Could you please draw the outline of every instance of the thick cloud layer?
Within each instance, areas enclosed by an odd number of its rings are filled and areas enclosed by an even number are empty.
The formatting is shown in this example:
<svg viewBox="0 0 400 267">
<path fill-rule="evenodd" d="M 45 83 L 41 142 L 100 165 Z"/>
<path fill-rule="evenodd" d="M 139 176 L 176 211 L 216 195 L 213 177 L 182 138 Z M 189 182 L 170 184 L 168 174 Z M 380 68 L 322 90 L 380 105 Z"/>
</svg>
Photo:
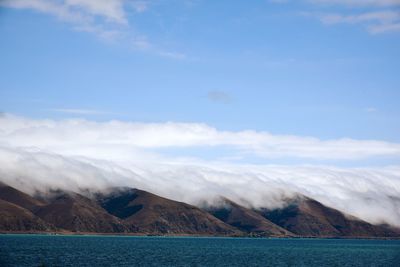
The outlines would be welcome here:
<svg viewBox="0 0 400 267">
<path fill-rule="evenodd" d="M 119 160 L 131 159 L 137 156 L 137 150 L 149 152 L 149 149 L 219 147 L 229 148 L 239 153 L 252 155 L 265 158 L 277 158 L 288 157 L 312 159 L 327 159 L 344 160 L 363 159 L 371 157 L 384 156 L 400 157 L 400 144 L 374 140 L 358 140 L 346 138 L 333 140 L 321 140 L 316 138 L 287 135 L 274 135 L 267 132 L 259 132 L 250 130 L 233 132 L 229 131 L 220 131 L 205 124 L 195 123 L 133 123 L 117 121 L 103 122 L 102 123 L 78 119 L 57 121 L 51 120 L 35 120 L 8 115 L 0 117 L 0 144 L 12 146 L 35 147 L 48 151 L 71 155 L 77 155 L 108 159 L 112 157 Z"/>
<path fill-rule="evenodd" d="M 50 120 L 34 120 L 7 115 L 0 119 L 0 180 L 30 193 L 56 188 L 78 191 L 89 189 L 97 190 L 113 186 L 129 186 L 144 189 L 166 197 L 191 203 L 195 203 L 205 199 L 212 201 L 214 197 L 222 195 L 248 206 L 261 207 L 278 207 L 283 205 L 283 199 L 296 193 L 300 193 L 373 223 L 387 222 L 400 227 L 400 167 L 358 168 L 343 168 L 319 166 L 256 165 L 212 162 L 199 159 L 185 160 L 165 157 L 148 150 L 162 146 L 234 146 L 238 150 L 244 149 L 253 153 L 278 154 L 283 157 L 288 154 L 300 156 L 304 153 L 318 157 L 323 151 L 328 154 L 334 150 L 336 158 L 348 159 L 352 151 L 357 151 L 365 156 L 371 153 L 375 156 L 387 153 L 398 153 L 398 145 L 379 141 L 336 140 L 332 141 L 323 141 L 313 138 L 278 136 L 256 132 L 222 132 L 203 124 L 179 124 L 175 123 L 155 124 L 146 124 L 115 122 L 100 123 L 83 120 L 54 121 Z M 280 152 L 282 146 L 287 148 Z"/>
</svg>

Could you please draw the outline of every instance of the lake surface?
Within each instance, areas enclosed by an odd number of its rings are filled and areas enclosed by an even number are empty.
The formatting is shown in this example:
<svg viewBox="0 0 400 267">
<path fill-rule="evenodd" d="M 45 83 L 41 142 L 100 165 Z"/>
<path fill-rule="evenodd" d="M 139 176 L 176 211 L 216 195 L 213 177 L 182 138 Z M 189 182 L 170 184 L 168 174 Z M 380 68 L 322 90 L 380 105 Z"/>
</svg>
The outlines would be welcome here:
<svg viewBox="0 0 400 267">
<path fill-rule="evenodd" d="M 400 240 L 347 240 L 325 239 L 263 239 L 241 238 L 203 238 L 181 237 L 141 237 L 119 236 L 62 236 L 40 235 L 0 235 L 0 266 L 127 266 L 308 266 L 400 266 Z"/>
</svg>

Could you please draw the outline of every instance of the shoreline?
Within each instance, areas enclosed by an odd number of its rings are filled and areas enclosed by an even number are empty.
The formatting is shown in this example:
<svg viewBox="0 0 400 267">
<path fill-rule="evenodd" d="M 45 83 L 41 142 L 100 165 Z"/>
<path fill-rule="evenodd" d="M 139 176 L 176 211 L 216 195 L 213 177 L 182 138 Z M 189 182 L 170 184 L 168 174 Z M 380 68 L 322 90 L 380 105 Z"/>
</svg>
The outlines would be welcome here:
<svg viewBox="0 0 400 267">
<path fill-rule="evenodd" d="M 172 238 L 176 237 L 203 238 L 227 238 L 238 239 L 242 238 L 255 239 L 290 239 L 294 240 L 299 239 L 322 239 L 329 240 L 327 239 L 354 240 L 400 240 L 400 237 L 359 237 L 323 236 L 255 236 L 245 235 L 241 236 L 227 235 L 214 235 L 178 234 L 163 234 L 137 233 L 107 233 L 85 232 L 71 232 L 65 231 L 61 232 L 21 231 L 0 231 L 0 235 L 31 235 L 54 236 L 90 236 L 129 237 L 161 237 Z"/>
</svg>

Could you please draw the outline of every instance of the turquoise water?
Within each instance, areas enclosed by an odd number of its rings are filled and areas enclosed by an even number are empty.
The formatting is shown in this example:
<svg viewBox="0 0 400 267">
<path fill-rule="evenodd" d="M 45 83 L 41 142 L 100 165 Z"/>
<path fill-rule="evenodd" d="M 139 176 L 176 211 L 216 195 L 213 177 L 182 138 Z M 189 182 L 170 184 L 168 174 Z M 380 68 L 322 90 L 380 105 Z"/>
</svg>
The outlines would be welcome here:
<svg viewBox="0 0 400 267">
<path fill-rule="evenodd" d="M 0 235 L 0 266 L 61 266 L 308 266 L 400 266 L 400 240 L 346 240 L 324 239 L 262 239 L 240 238 L 202 238 L 180 237 L 133 237 L 111 236 L 58 236 L 36 235 Z"/>
</svg>

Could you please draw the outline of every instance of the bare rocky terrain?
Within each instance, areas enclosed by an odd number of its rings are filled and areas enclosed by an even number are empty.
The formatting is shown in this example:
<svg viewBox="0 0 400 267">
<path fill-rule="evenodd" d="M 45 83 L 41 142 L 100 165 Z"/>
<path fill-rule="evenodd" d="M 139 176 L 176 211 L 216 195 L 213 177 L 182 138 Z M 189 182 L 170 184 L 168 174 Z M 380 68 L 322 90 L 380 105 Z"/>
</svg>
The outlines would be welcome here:
<svg viewBox="0 0 400 267">
<path fill-rule="evenodd" d="M 189 204 L 168 199 L 142 190 L 130 188 L 110 188 L 103 192 L 97 192 L 93 194 L 84 195 L 73 192 L 56 190 L 46 194 L 30 195 L 0 182 L 0 232 L 38 232 L 124 234 L 153 235 L 188 235 L 211 236 L 246 236 L 269 237 L 334 237 L 377 238 L 393 238 L 400 237 L 400 230 L 392 226 L 384 225 L 374 225 L 352 216 L 347 215 L 338 210 L 328 207 L 317 201 L 304 196 L 288 200 L 285 208 L 271 210 L 266 208 L 254 209 L 245 207 L 223 197 L 214 204 L 197 207 Z"/>
</svg>

